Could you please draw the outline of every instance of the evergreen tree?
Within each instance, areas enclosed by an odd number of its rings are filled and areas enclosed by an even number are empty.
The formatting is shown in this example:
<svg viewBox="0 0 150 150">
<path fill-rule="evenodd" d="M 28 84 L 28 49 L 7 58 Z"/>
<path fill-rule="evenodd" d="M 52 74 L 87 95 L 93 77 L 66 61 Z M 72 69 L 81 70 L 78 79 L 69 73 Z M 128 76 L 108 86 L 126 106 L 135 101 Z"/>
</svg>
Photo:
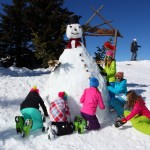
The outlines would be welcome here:
<svg viewBox="0 0 150 150">
<path fill-rule="evenodd" d="M 97 61 L 104 60 L 106 51 L 106 49 L 103 44 L 102 48 L 98 47 L 97 48 L 97 52 L 95 52 L 95 57 L 93 58 Z"/>
<path fill-rule="evenodd" d="M 34 64 L 34 53 L 37 59 L 38 58 L 40 62 L 42 62 L 44 67 L 47 67 L 47 61 L 50 59 L 58 59 L 64 49 L 65 44 L 64 37 L 66 25 L 65 21 L 68 19 L 69 15 L 74 14 L 66 9 L 62 7 L 65 0 L 14 0 L 12 5 L 3 4 L 4 14 L 0 14 L 0 55 L 2 58 L 5 54 L 11 56 L 15 60 L 18 67 L 26 66 L 27 67 L 32 67 L 28 60 L 29 56 L 32 60 Z"/>
<path fill-rule="evenodd" d="M 27 53 L 28 55 L 30 47 L 30 42 L 29 42 L 31 38 L 30 36 L 30 32 L 25 24 L 24 25 L 23 18 L 23 12 L 26 7 L 26 4 L 24 0 L 13 0 L 13 4 L 11 5 L 6 4 L 2 4 L 4 12 L 4 14 L 0 14 L 1 18 L 1 28 L 0 35 L 1 33 L 0 40 L 0 50 L 3 51 L 3 54 L 8 55 L 15 60 L 16 64 L 16 66 L 20 67 L 24 66 L 23 56 L 24 57 Z"/>
<path fill-rule="evenodd" d="M 104 60 L 106 52 L 106 49 L 103 44 L 102 47 L 103 48 L 97 47 L 97 52 L 94 52 L 95 56 L 94 59 L 97 61 Z M 113 42 L 113 37 L 110 37 L 108 41 L 109 42 L 112 44 Z"/>
<path fill-rule="evenodd" d="M 25 22 L 30 28 L 33 37 L 32 38 L 35 48 L 35 54 L 38 59 L 42 59 L 43 61 L 43 67 L 47 67 L 48 63 L 47 65 L 48 60 L 54 59 L 58 59 L 62 52 L 63 52 L 65 44 L 64 37 L 65 32 L 64 28 L 66 27 L 65 22 L 68 19 L 69 15 L 73 14 L 74 13 L 70 12 L 62 7 L 64 2 L 64 0 L 28 0 L 28 6 L 25 12 L 24 11 L 25 18 Z"/>
</svg>

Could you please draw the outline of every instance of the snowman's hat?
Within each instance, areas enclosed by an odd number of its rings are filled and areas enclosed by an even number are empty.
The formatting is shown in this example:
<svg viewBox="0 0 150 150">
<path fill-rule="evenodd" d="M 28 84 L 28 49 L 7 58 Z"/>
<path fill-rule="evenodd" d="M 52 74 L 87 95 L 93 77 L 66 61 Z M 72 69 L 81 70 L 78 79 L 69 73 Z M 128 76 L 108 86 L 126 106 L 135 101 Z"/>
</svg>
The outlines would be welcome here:
<svg viewBox="0 0 150 150">
<path fill-rule="evenodd" d="M 79 20 L 81 17 L 82 16 L 72 15 L 70 16 L 69 17 L 68 24 L 79 24 Z"/>
</svg>

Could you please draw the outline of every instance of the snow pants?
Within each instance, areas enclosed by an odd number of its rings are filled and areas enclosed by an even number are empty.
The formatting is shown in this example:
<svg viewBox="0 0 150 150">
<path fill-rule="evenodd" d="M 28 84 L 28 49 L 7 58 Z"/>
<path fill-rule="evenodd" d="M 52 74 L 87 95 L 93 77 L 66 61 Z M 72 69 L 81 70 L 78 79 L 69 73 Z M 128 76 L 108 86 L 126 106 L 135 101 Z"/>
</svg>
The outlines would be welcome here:
<svg viewBox="0 0 150 150">
<path fill-rule="evenodd" d="M 58 131 L 56 134 L 58 136 L 67 135 L 73 133 L 74 129 L 73 123 L 71 121 L 70 123 L 66 122 L 51 122 L 51 125 L 55 125 L 57 127 Z"/>
<path fill-rule="evenodd" d="M 116 111 L 119 116 L 123 116 L 124 112 L 124 106 L 126 102 L 123 100 L 118 99 L 120 98 L 114 98 L 109 101 L 109 106 L 113 107 Z"/>
<path fill-rule="evenodd" d="M 141 116 L 137 115 L 131 119 L 130 122 L 131 122 L 133 127 L 137 130 L 145 134 L 150 135 L 150 119 L 144 116 Z M 131 112 L 126 110 L 125 109 L 124 114 L 125 117 L 129 115 L 130 113 Z"/>
<path fill-rule="evenodd" d="M 33 123 L 32 126 L 31 131 L 42 128 L 43 126 L 42 116 L 40 111 L 38 109 L 34 108 L 25 108 L 21 110 L 21 112 L 26 122 L 26 119 L 32 119 Z"/>
<path fill-rule="evenodd" d="M 88 130 L 96 130 L 100 128 L 100 124 L 96 116 L 97 115 L 91 115 L 81 112 L 81 116 L 86 119 L 89 123 L 89 127 Z"/>
</svg>

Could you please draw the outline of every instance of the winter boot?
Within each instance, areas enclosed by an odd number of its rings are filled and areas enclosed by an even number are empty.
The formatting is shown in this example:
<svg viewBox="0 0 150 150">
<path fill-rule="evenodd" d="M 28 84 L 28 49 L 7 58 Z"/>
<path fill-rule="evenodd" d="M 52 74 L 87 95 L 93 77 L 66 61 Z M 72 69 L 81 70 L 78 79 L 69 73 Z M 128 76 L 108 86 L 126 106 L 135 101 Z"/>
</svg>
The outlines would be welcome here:
<svg viewBox="0 0 150 150">
<path fill-rule="evenodd" d="M 79 127 L 79 119 L 80 117 L 79 116 L 75 116 L 74 121 L 74 131 L 78 131 Z"/>
<path fill-rule="evenodd" d="M 58 131 L 58 129 L 56 125 L 49 125 L 48 134 L 48 139 L 50 140 L 54 140 L 56 138 Z"/>
<path fill-rule="evenodd" d="M 23 129 L 22 136 L 23 138 L 29 134 L 32 127 L 32 119 L 27 119 L 25 122 Z"/>
<path fill-rule="evenodd" d="M 49 127 L 50 118 L 49 117 L 45 117 L 44 115 L 43 119 L 43 123 L 42 132 L 47 132 L 48 131 Z"/>
<path fill-rule="evenodd" d="M 80 118 L 78 122 L 79 122 L 78 132 L 79 134 L 83 134 L 87 127 L 87 122 L 84 118 Z"/>
<path fill-rule="evenodd" d="M 15 118 L 16 126 L 16 130 L 17 134 L 20 133 L 22 133 L 23 129 L 24 122 L 24 118 L 21 116 L 16 116 Z"/>
</svg>

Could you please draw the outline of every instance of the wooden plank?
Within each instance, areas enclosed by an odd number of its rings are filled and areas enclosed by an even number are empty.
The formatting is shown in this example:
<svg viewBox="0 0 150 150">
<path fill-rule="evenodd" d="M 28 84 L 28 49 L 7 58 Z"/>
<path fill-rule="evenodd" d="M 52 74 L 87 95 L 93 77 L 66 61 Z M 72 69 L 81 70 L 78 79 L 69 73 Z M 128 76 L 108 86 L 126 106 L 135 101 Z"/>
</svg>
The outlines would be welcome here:
<svg viewBox="0 0 150 150">
<path fill-rule="evenodd" d="M 105 20 L 103 16 L 95 12 L 97 12 L 96 10 L 92 8 L 93 12 L 94 12 L 105 22 L 108 26 L 114 30 L 116 29 L 110 24 L 109 23 L 107 20 Z"/>
<path fill-rule="evenodd" d="M 103 4 L 101 7 L 98 7 L 100 8 L 96 11 L 95 12 L 87 22 L 86 22 L 84 26 L 86 26 L 88 23 L 89 25 L 89 23 L 93 18 L 100 10 L 101 9 L 103 8 Z"/>
</svg>

